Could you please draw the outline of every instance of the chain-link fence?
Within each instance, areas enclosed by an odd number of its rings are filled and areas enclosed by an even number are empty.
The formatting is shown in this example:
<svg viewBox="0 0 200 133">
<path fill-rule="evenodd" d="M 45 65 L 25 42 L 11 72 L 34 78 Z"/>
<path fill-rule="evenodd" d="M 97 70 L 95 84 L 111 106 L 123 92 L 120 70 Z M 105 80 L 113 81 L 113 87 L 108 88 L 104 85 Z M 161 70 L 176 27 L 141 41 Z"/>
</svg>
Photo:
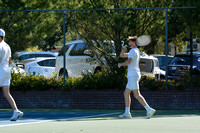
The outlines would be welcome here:
<svg viewBox="0 0 200 133">
<path fill-rule="evenodd" d="M 119 55 L 123 45 L 127 45 L 127 36 L 139 36 L 143 34 L 147 34 L 151 36 L 152 40 L 151 44 L 145 47 L 140 47 L 141 57 L 140 66 L 142 74 L 150 75 L 158 78 L 162 78 L 168 81 L 168 78 L 182 79 L 183 72 L 187 71 L 192 68 L 200 71 L 199 58 L 193 57 L 193 54 L 187 54 L 183 57 L 177 57 L 168 65 L 169 61 L 180 52 L 194 49 L 198 51 L 199 45 L 195 40 L 191 41 L 189 37 L 185 35 L 185 29 L 190 29 L 185 23 L 181 11 L 191 10 L 196 7 L 164 7 L 162 8 L 125 8 L 103 9 L 73 9 L 51 10 L 0 10 L 0 20 L 1 26 L 6 32 L 6 37 L 5 41 L 9 44 L 12 50 L 13 57 L 13 61 L 16 65 L 21 67 L 27 74 L 35 74 L 42 75 L 46 77 L 56 77 L 60 76 L 69 77 L 77 77 L 89 73 L 95 73 L 103 68 L 112 70 L 120 60 Z M 183 44 L 183 43 L 187 44 L 183 38 L 191 42 L 190 44 L 194 43 L 193 48 Z M 197 60 L 197 65 L 193 60 L 193 65 L 190 56 Z M 149 55 L 153 54 L 153 56 L 146 56 Z M 26 51 L 33 51 L 31 52 L 24 52 Z M 167 88 L 167 81 L 166 83 L 166 90 Z"/>
</svg>

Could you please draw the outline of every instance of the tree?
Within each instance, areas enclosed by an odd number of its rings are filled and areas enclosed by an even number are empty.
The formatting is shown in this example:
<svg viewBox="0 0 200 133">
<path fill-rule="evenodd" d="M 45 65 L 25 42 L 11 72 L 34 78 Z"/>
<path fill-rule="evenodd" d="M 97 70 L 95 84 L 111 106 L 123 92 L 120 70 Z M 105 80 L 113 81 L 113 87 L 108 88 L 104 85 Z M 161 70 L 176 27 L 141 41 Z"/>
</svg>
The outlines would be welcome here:
<svg viewBox="0 0 200 133">
<path fill-rule="evenodd" d="M 109 67 L 113 66 L 112 62 L 116 63 L 117 58 L 113 58 L 107 51 L 107 44 L 103 45 L 104 40 L 113 40 L 117 57 L 119 56 L 122 46 L 122 42 L 127 43 L 126 38 L 131 35 L 135 35 L 148 34 L 152 36 L 153 40 L 152 45 L 151 45 L 142 49 L 148 53 L 153 53 L 156 42 L 157 37 L 164 34 L 164 28 L 165 22 L 163 18 L 164 16 L 164 12 L 159 10 L 128 10 L 128 9 L 132 8 L 149 7 L 162 7 L 168 5 L 170 1 L 152 1 L 154 0 L 147 1 L 143 0 L 141 1 L 117 0 L 109 1 L 105 0 L 95 1 L 88 0 L 82 1 L 78 0 L 77 3 L 73 3 L 70 7 L 78 9 L 105 9 L 114 8 L 116 10 L 93 11 L 70 12 L 71 15 L 68 21 L 71 21 L 71 25 L 70 30 L 74 31 L 89 42 L 91 40 L 97 44 L 90 43 L 93 47 L 97 49 L 100 60 L 102 55 L 105 57 Z M 127 8 L 127 10 L 122 10 L 117 10 L 119 8 Z"/>
<path fill-rule="evenodd" d="M 188 33 L 188 29 L 189 30 L 193 32 L 193 38 L 198 37 L 200 36 L 200 32 L 199 28 L 200 22 L 199 23 L 200 17 L 200 10 L 199 12 L 200 5 L 200 1 L 198 0 L 192 0 L 194 1 L 186 0 L 174 0 L 174 6 L 183 7 L 195 7 L 197 8 L 189 9 L 180 9 L 175 11 L 175 12 L 177 15 L 179 19 L 177 22 L 178 22 L 180 26 L 185 27 L 181 29 L 183 30 L 185 34 Z M 187 35 L 186 35 L 187 37 L 189 36 Z"/>
<path fill-rule="evenodd" d="M 44 41 L 47 37 L 55 34 L 59 29 L 62 18 L 62 13 L 58 12 L 26 12 L 22 10 L 39 9 L 50 9 L 59 8 L 59 4 L 60 0 L 43 1 L 31 0 L 17 0 L 13 2 L 13 0 L 1 0 L 0 3 L 0 15 L 0 22 L 1 28 L 3 28 L 6 32 L 6 41 L 11 47 L 13 53 L 17 51 L 21 51 L 31 46 L 35 46 L 39 44 L 40 48 L 46 49 L 41 45 L 42 43 L 46 47 L 50 46 L 55 44 L 54 43 L 46 45 L 46 41 L 45 43 Z M 21 10 L 19 11 L 5 11 L 3 10 Z"/>
</svg>

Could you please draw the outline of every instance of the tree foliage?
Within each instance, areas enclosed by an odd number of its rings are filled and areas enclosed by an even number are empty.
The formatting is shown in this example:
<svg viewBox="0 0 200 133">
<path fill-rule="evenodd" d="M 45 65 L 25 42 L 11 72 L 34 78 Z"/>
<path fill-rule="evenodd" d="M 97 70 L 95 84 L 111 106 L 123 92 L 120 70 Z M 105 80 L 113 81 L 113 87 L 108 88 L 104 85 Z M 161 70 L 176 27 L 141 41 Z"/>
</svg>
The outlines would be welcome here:
<svg viewBox="0 0 200 133">
<path fill-rule="evenodd" d="M 60 25 L 60 21 L 62 17 L 60 12 L 50 12 L 34 11 L 30 12 L 28 11 L 24 11 L 22 10 L 49 9 L 53 9 L 58 6 L 54 6 L 60 1 L 54 0 L 48 1 L 26 0 L 1 0 L 0 3 L 0 10 L 3 10 L 3 11 L 0 12 L 0 22 L 1 28 L 3 28 L 6 32 L 6 41 L 11 47 L 13 53 L 17 51 L 20 51 L 26 49 L 27 47 L 39 45 L 43 43 L 46 38 L 52 35 L 58 30 L 58 26 Z M 13 11 L 11 10 L 19 10 L 17 11 Z M 43 45 L 47 44 L 45 42 Z M 7 10 L 7 12 L 5 11 L 4 10 Z"/>
<path fill-rule="evenodd" d="M 199 11 L 200 5 L 200 1 L 198 0 L 174 0 L 174 6 L 187 7 L 195 7 L 197 8 L 190 9 L 186 9 L 176 10 L 176 13 L 179 15 L 180 19 L 179 23 L 181 26 L 181 24 L 185 26 L 185 33 L 187 32 L 186 29 L 186 28 L 190 28 L 190 30 L 195 34 L 193 34 L 195 38 L 196 36 L 200 37 L 200 32 L 199 28 L 200 24 L 199 19 L 200 21 L 200 9 Z"/>
<path fill-rule="evenodd" d="M 133 8 L 156 7 L 161 7 L 165 6 L 169 4 L 170 7 L 169 1 L 152 1 L 154 0 L 147 1 L 143 1 L 115 0 L 107 2 L 106 0 L 95 1 L 87 0 L 84 1 L 79 1 L 75 4 L 73 3 L 70 7 L 78 9 L 113 9 L 115 10 L 93 11 L 71 12 L 70 20 L 71 22 L 70 29 L 76 32 L 80 37 L 85 39 L 88 41 L 92 40 L 95 44 L 90 43 L 93 47 L 97 49 L 96 51 L 98 51 L 96 56 L 104 56 L 108 64 L 112 64 L 109 66 L 113 66 L 113 62 L 115 63 L 118 58 L 113 58 L 113 56 L 109 56 L 107 50 L 107 45 L 101 45 L 106 40 L 113 40 L 117 57 L 118 57 L 122 48 L 122 43 L 127 43 L 126 37 L 136 35 L 138 36 L 142 34 L 149 34 L 153 40 L 152 44 L 142 49 L 148 53 L 154 53 L 154 49 L 157 41 L 156 38 L 165 33 L 165 26 L 164 11 L 160 10 L 133 10 Z M 125 8 L 128 10 L 116 10 L 119 8 Z"/>
<path fill-rule="evenodd" d="M 200 36 L 199 28 L 200 24 L 199 20 L 200 14 L 198 9 L 200 5 L 199 0 L 157 0 L 159 1 L 151 0 L 96 0 L 54 0 L 41 1 L 33 0 L 0 0 L 0 22 L 1 28 L 5 29 L 6 33 L 6 41 L 11 47 L 13 52 L 17 51 L 21 51 L 27 48 L 37 46 L 44 50 L 49 50 L 59 43 L 63 44 L 63 12 L 59 11 L 43 12 L 45 11 L 28 11 L 24 12 L 23 10 L 53 9 L 114 9 L 116 10 L 93 11 L 71 11 L 66 12 L 65 26 L 66 30 L 66 40 L 83 39 L 94 42 L 95 42 L 95 46 L 91 43 L 92 47 L 96 49 L 100 60 L 104 55 L 108 63 L 108 64 L 114 62 L 118 59 L 109 54 L 108 44 L 104 43 L 105 40 L 113 40 L 117 57 L 118 57 L 122 47 L 122 43 L 126 44 L 126 37 L 133 35 L 149 34 L 152 38 L 152 44 L 139 50 L 145 51 L 149 54 L 152 54 L 156 52 L 164 53 L 165 33 L 165 10 L 129 10 L 133 8 L 158 7 L 168 7 L 175 6 L 179 7 L 190 6 L 196 6 L 196 9 L 188 9 L 168 10 L 168 42 L 176 45 L 180 51 L 183 47 L 182 38 L 186 32 L 186 26 L 191 26 L 194 33 L 194 35 Z M 3 10 L 21 10 L 17 12 L 10 11 L 6 12 Z M 119 8 L 128 9 L 126 10 L 117 10 Z"/>
</svg>

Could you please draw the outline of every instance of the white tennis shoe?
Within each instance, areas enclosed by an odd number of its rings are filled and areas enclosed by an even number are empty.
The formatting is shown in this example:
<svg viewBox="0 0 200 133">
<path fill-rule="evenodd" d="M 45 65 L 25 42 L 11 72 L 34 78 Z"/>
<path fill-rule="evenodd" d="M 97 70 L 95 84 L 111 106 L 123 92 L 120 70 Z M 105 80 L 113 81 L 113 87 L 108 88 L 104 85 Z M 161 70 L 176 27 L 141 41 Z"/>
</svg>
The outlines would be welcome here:
<svg viewBox="0 0 200 133">
<path fill-rule="evenodd" d="M 119 115 L 119 118 L 129 119 L 133 118 L 132 117 L 131 113 L 125 113 L 121 115 Z"/>
<path fill-rule="evenodd" d="M 147 112 L 147 116 L 144 118 L 149 119 L 155 114 L 156 110 L 152 108 L 148 111 Z"/>
<path fill-rule="evenodd" d="M 10 121 L 15 121 L 22 117 L 23 116 L 23 112 L 19 111 L 15 112 L 13 112 L 13 115 L 10 119 Z"/>
</svg>

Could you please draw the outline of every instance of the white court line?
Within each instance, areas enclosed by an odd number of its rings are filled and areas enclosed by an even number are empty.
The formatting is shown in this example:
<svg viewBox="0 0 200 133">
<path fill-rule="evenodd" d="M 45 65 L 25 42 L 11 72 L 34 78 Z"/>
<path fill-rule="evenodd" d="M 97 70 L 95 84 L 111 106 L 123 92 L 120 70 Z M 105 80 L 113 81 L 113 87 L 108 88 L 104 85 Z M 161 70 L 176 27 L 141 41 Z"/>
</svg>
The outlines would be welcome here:
<svg viewBox="0 0 200 133">
<path fill-rule="evenodd" d="M 69 118 L 58 119 L 50 120 L 44 120 L 37 122 L 22 123 L 15 124 L 1 125 L 0 128 L 2 127 L 15 126 L 22 125 L 35 124 L 47 122 L 57 121 L 60 120 L 64 120 L 62 121 L 67 120 L 71 120 L 76 119 L 87 118 L 96 117 L 105 116 L 109 115 L 120 114 L 119 112 L 115 113 L 110 113 L 95 115 L 88 116 L 84 116 Z"/>
</svg>

